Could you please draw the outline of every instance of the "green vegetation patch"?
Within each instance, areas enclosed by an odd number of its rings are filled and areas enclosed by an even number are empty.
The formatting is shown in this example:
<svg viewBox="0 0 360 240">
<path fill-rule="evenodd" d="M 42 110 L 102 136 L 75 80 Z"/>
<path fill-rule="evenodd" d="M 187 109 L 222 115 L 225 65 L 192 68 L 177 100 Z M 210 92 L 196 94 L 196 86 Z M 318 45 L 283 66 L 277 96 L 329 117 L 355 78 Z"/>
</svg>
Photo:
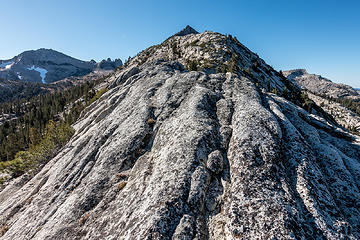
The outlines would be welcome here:
<svg viewBox="0 0 360 240">
<path fill-rule="evenodd" d="M 108 90 L 107 88 L 103 88 L 99 90 L 98 90 L 94 96 L 90 99 L 89 104 L 91 104 L 100 98 L 103 94 L 107 92 Z"/>
<path fill-rule="evenodd" d="M 29 149 L 25 151 L 20 151 L 16 154 L 14 159 L 9 161 L 0 162 L 0 172 L 4 173 L 8 173 L 12 176 L 15 177 L 19 176 L 25 172 L 34 170 L 40 165 L 45 163 L 55 155 L 61 147 L 65 145 L 66 143 L 74 133 L 74 129 L 70 125 L 66 123 L 56 123 L 50 120 L 46 127 L 45 133 L 41 140 L 36 144 L 31 145 Z"/>
<path fill-rule="evenodd" d="M 17 177 L 25 173 L 34 174 L 47 162 L 58 153 L 61 147 L 65 145 L 75 131 L 71 126 L 79 117 L 81 112 L 89 105 L 99 99 L 108 89 L 104 88 L 97 91 L 94 90 L 95 86 L 104 81 L 105 77 L 102 77 L 97 80 L 74 86 L 64 91 L 60 91 L 38 96 L 28 99 L 23 99 L 5 103 L 0 103 L 0 116 L 10 114 L 17 117 L 11 120 L 6 121 L 0 124 L 0 185 L 11 178 Z"/>
</svg>

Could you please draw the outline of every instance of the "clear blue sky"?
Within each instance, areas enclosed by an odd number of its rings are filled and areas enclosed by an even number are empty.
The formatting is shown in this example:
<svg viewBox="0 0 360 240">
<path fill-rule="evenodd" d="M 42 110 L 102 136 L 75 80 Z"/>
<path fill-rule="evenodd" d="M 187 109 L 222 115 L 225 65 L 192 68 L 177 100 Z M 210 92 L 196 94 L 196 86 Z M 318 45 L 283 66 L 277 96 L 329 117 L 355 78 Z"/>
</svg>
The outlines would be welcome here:
<svg viewBox="0 0 360 240">
<path fill-rule="evenodd" d="M 83 60 L 100 60 L 107 57 L 124 59 L 137 53 L 150 45 L 157 44 L 189 24 L 199 31 L 210 30 L 233 35 L 277 70 L 305 68 L 310 72 L 320 74 L 337 82 L 343 82 L 360 88 L 360 1 L 341 1 L 327 0 L 299 1 L 295 0 L 219 1 L 212 0 L 204 1 L 153 1 L 77 0 L 30 0 L 1 1 L 0 59 L 9 59 L 25 50 L 43 48 L 51 48 Z"/>
</svg>

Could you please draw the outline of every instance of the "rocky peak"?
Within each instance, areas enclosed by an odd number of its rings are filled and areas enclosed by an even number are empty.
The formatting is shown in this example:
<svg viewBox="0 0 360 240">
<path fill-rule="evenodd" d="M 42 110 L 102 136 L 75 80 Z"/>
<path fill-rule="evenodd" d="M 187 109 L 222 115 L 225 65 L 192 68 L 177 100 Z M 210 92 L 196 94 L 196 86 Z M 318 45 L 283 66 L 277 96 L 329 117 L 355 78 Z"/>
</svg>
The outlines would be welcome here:
<svg viewBox="0 0 360 240">
<path fill-rule="evenodd" d="M 184 29 L 174 35 L 175 36 L 184 36 L 190 34 L 198 34 L 198 32 L 190 26 L 188 24 Z"/>
<path fill-rule="evenodd" d="M 301 76 L 309 73 L 307 71 L 306 69 L 295 69 L 293 70 L 283 71 L 284 76 L 288 77 L 289 78 L 293 78 L 297 76 Z"/>
<path fill-rule="evenodd" d="M 18 59 L 29 58 L 41 60 L 46 59 L 52 58 L 69 57 L 64 54 L 60 52 L 56 51 L 52 49 L 40 48 L 41 49 L 33 50 L 29 50 L 22 53 L 17 56 Z"/>
<path fill-rule="evenodd" d="M 230 35 L 224 35 L 219 33 L 208 31 L 202 33 L 179 36 L 175 35 L 169 38 L 159 45 L 152 46 L 143 51 L 129 61 L 125 64 L 130 67 L 140 66 L 145 63 L 159 60 L 176 61 L 183 65 L 188 71 L 202 71 L 210 73 L 222 73 L 231 72 L 256 79 L 258 85 L 267 91 L 271 91 L 275 89 L 278 93 L 282 93 L 287 84 L 284 80 L 283 76 L 276 71 L 262 60 L 258 55 L 252 52 L 237 40 L 237 38 Z"/>
<path fill-rule="evenodd" d="M 98 63 L 97 64 L 97 69 L 108 70 L 113 70 L 123 65 L 123 64 L 121 60 L 122 59 L 118 59 L 112 60 L 110 58 L 106 59 L 104 59 Z"/>
</svg>

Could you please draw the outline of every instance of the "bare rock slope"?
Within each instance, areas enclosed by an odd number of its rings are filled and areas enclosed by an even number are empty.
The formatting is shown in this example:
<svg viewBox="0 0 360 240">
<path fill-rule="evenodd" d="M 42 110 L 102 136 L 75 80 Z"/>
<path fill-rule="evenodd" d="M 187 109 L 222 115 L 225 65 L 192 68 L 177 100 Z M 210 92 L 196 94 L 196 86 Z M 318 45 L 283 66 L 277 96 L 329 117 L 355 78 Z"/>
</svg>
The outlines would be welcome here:
<svg viewBox="0 0 360 240">
<path fill-rule="evenodd" d="M 324 111 L 325 111 L 333 117 L 337 123 L 346 128 L 351 129 L 355 132 L 359 132 L 360 134 L 360 117 L 358 114 L 351 110 L 341 105 L 341 104 L 319 96 L 311 93 L 308 93 L 309 98 L 314 101 L 317 105 L 321 106 Z"/>
<path fill-rule="evenodd" d="M 0 194 L 0 219 L 3 235 L 0 239 L 360 239 L 360 161 L 360 146 L 355 137 L 332 125 L 325 120 L 304 110 L 286 99 L 268 92 L 269 88 L 283 89 L 286 81 L 261 59 L 230 36 L 210 32 L 192 33 L 172 37 L 161 44 L 145 50 L 108 79 L 110 90 L 86 109 L 81 118 L 74 126 L 76 133 L 67 145 L 34 177 L 24 184 L 21 179 L 8 185 Z M 186 71 L 184 66 L 193 69 L 198 71 Z"/>
<path fill-rule="evenodd" d="M 297 84 L 303 89 L 307 91 L 310 99 L 314 101 L 317 105 L 321 105 L 324 111 L 331 115 L 335 119 L 337 123 L 344 127 L 352 129 L 358 133 L 360 130 L 360 117 L 355 111 L 348 108 L 328 98 L 345 99 L 353 101 L 358 102 L 360 101 L 360 96 L 359 92 L 355 89 L 348 85 L 335 83 L 329 80 L 318 75 L 312 74 L 308 74 L 305 69 L 298 69 L 296 70 L 291 70 L 282 72 L 287 78 Z"/>
<path fill-rule="evenodd" d="M 294 69 L 296 70 L 283 71 L 284 75 L 298 84 L 303 88 L 316 94 L 323 94 L 335 98 L 343 98 L 360 99 L 360 95 L 358 91 L 350 86 L 345 84 L 334 83 L 334 82 L 319 75 L 314 74 L 310 74 L 304 69 Z"/>
</svg>

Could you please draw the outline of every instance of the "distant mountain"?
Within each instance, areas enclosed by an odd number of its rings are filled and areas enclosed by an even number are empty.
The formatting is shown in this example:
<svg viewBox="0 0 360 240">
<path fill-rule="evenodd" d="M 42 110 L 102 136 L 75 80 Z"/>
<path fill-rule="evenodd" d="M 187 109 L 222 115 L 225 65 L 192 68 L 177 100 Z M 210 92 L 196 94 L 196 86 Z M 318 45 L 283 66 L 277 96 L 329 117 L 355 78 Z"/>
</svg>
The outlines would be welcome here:
<svg viewBox="0 0 360 240">
<path fill-rule="evenodd" d="M 83 76 L 97 70 L 112 70 L 122 65 L 122 61 L 119 58 L 113 61 L 110 59 L 104 60 L 98 63 L 93 60 L 89 61 L 84 61 L 76 59 L 54 50 L 50 49 L 43 49 L 26 51 L 8 60 L 0 60 L 0 78 L 5 80 L 14 81 L 45 83 L 51 83 L 68 77 L 77 76 Z"/>
<path fill-rule="evenodd" d="M 93 60 L 90 62 L 95 63 L 96 63 L 96 69 L 101 70 L 113 70 L 118 67 L 123 65 L 121 59 L 116 59 L 113 61 L 109 58 L 107 59 L 105 61 L 105 59 L 97 63 Z"/>
<path fill-rule="evenodd" d="M 346 128 L 358 132 L 360 131 L 360 118 L 359 111 L 360 91 L 348 85 L 335 83 L 328 79 L 322 77 L 322 76 L 314 74 L 310 74 L 304 69 L 296 69 L 296 70 L 283 71 L 283 75 L 298 85 L 304 90 L 308 91 L 308 97 L 316 104 L 322 107 L 322 109 L 333 117 L 337 123 Z"/>
<path fill-rule="evenodd" d="M 319 75 L 314 74 L 310 74 L 304 69 L 296 69 L 294 70 L 283 71 L 284 76 L 293 81 L 302 87 L 302 88 L 307 90 L 316 94 L 324 94 L 330 97 L 337 98 L 345 98 L 360 99 L 360 93 L 355 89 L 348 85 L 335 83 L 330 80 L 323 77 Z"/>
</svg>

